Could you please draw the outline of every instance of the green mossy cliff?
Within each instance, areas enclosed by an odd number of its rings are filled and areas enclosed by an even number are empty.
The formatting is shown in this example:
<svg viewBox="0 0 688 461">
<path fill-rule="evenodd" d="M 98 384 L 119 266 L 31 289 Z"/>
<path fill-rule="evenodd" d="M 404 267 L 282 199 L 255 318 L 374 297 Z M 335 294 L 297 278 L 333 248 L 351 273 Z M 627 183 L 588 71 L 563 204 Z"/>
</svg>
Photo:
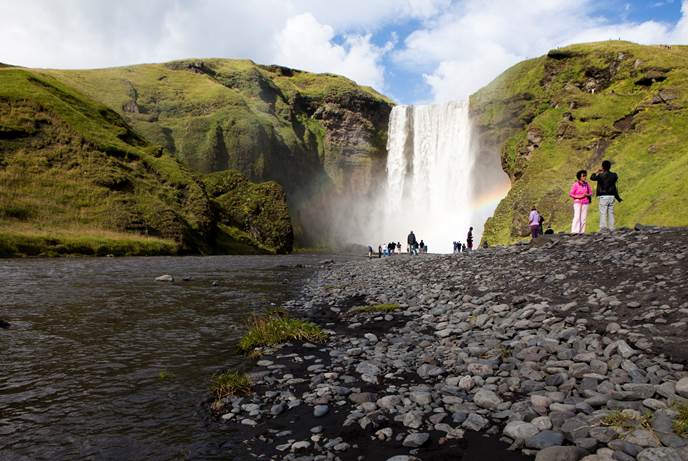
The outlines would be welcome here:
<svg viewBox="0 0 688 461">
<path fill-rule="evenodd" d="M 0 70 L 0 256 L 77 254 L 118 255 L 233 252 L 238 253 L 290 251 L 291 240 L 281 238 L 289 224 L 283 195 L 278 185 L 253 185 L 244 179 L 224 195 L 251 196 L 254 203 L 265 197 L 259 209 L 251 209 L 251 220 L 226 222 L 224 216 L 235 212 L 222 206 L 222 202 L 208 196 L 204 182 L 162 147 L 151 142 L 135 130 L 115 111 L 44 72 L 3 66 Z M 281 225 L 279 233 L 272 234 L 273 227 L 263 223 L 277 215 Z"/>
<path fill-rule="evenodd" d="M 385 169 L 387 124 L 392 102 L 370 88 L 360 86 L 343 77 L 329 74 L 313 74 L 278 66 L 262 66 L 247 60 L 215 59 L 194 60 L 91 70 L 49 70 L 43 71 L 117 111 L 135 130 L 148 140 L 163 146 L 189 167 L 204 174 L 236 168 L 253 181 L 276 181 L 285 188 L 298 237 L 305 244 L 324 243 L 336 233 L 326 215 L 333 205 L 355 201 L 371 195 L 377 184 L 376 175 Z"/>
<path fill-rule="evenodd" d="M 597 170 L 602 160 L 610 159 L 620 177 L 618 186 L 624 202 L 617 204 L 617 226 L 631 226 L 636 223 L 681 226 L 688 225 L 688 62 L 688 46 L 644 46 L 620 41 L 576 45 L 550 51 L 546 56 L 522 62 L 512 67 L 471 97 L 471 112 L 475 123 L 481 149 L 501 152 L 502 167 L 511 178 L 512 188 L 485 226 L 484 238 L 491 243 L 511 243 L 528 235 L 527 216 L 531 207 L 536 206 L 556 231 L 570 231 L 571 207 L 568 191 L 578 169 Z M 594 202 L 589 214 L 588 230 L 597 230 L 599 217 Z"/>
</svg>

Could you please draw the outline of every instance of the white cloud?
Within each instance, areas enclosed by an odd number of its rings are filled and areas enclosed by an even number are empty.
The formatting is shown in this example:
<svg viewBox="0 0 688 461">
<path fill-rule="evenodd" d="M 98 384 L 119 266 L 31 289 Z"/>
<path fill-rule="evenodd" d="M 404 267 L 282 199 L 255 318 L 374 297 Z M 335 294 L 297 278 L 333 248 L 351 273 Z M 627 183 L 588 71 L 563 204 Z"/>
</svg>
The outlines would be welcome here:
<svg viewBox="0 0 688 461">
<path fill-rule="evenodd" d="M 275 48 L 274 61 L 287 66 L 315 72 L 327 72 L 345 75 L 362 84 L 370 85 L 382 90 L 384 83 L 384 69 L 380 62 L 381 58 L 389 49 L 391 45 L 381 48 L 372 44 L 370 35 L 347 35 L 343 44 L 334 44 L 335 30 L 329 25 L 320 24 L 310 13 L 304 13 L 288 19 L 284 29 L 275 37 Z"/>
<path fill-rule="evenodd" d="M 405 41 L 404 48 L 395 54 L 396 62 L 409 68 L 425 68 L 424 80 L 431 87 L 434 101 L 438 102 L 464 98 L 486 84 L 510 66 L 524 59 L 538 56 L 553 48 L 573 43 L 621 38 L 641 43 L 665 43 L 688 37 L 687 2 L 683 3 L 683 20 L 674 28 L 667 24 L 650 21 L 640 23 L 624 22 L 612 24 L 595 14 L 595 4 L 590 0 L 495 0 L 488 3 L 480 0 L 467 0 L 456 4 L 449 10 L 428 22 L 425 26 L 409 35 Z"/>
<path fill-rule="evenodd" d="M 260 0 L 244 1 L 207 0 L 197 1 L 173 0 L 63 0 L 59 2 L 51 0 L 0 0 L 0 62 L 35 67 L 84 68 L 102 67 L 145 62 L 157 62 L 190 57 L 227 57 L 248 58 L 262 63 L 291 64 L 318 71 L 339 72 L 362 83 L 372 84 L 381 89 L 384 72 L 379 60 L 386 49 L 373 45 L 369 34 L 389 23 L 413 17 L 426 18 L 437 13 L 450 0 L 359 0 L 337 1 L 305 0 Z M 306 32 L 310 47 L 299 47 L 297 38 L 300 32 Z M 277 34 L 288 41 L 276 51 L 275 43 Z M 281 56 L 290 57 L 288 62 L 279 62 Z M 300 21 L 305 30 L 294 30 Z M 343 38 L 343 43 L 334 43 L 334 37 Z M 304 56 L 293 55 L 298 51 L 305 52 Z M 313 21 L 303 21 L 307 14 Z"/>
<path fill-rule="evenodd" d="M 462 98 L 484 85 L 506 68 L 520 60 L 540 55 L 552 48 L 576 42 L 620 38 L 645 43 L 675 43 L 688 41 L 688 0 L 682 3 L 682 19 L 675 25 L 650 21 L 639 23 L 624 21 L 611 23 L 598 14 L 597 0 L 257 0 L 247 1 L 205 0 L 60 0 L 0 0 L 0 62 L 36 67 L 81 68 L 110 66 L 193 57 L 225 57 L 248 58 L 258 62 L 288 65 L 314 71 L 339 73 L 385 92 L 385 80 L 400 74 L 422 73 L 435 101 Z M 381 46 L 374 44 L 370 35 L 384 30 L 387 34 L 397 23 L 407 28 L 411 17 L 421 22 L 421 27 L 406 38 L 400 50 L 389 51 L 396 39 L 392 32 L 391 43 Z M 396 85 L 395 92 L 404 92 Z"/>
</svg>

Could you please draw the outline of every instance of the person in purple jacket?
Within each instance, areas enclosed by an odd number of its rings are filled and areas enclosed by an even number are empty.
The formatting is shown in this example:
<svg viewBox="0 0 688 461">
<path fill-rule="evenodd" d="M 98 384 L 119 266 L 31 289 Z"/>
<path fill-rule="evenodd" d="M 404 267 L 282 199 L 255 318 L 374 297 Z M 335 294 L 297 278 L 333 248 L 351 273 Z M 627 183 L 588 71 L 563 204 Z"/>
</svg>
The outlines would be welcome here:
<svg viewBox="0 0 688 461">
<path fill-rule="evenodd" d="M 571 231 L 573 233 L 585 233 L 588 208 L 592 194 L 592 190 L 589 184 L 586 180 L 587 176 L 587 170 L 581 170 L 576 173 L 577 180 L 572 184 L 569 195 L 573 200 L 573 217 Z"/>
<path fill-rule="evenodd" d="M 529 225 L 531 232 L 531 237 L 534 239 L 539 236 L 540 228 L 540 217 L 539 213 L 536 208 L 537 207 L 532 207 L 531 211 L 529 215 Z"/>
</svg>

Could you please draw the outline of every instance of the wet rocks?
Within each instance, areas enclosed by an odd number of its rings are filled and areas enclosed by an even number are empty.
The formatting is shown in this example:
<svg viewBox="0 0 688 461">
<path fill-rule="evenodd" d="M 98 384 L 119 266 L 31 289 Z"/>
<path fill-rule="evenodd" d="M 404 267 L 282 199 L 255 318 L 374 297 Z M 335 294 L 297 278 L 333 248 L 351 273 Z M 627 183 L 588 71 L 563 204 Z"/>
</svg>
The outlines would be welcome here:
<svg viewBox="0 0 688 461">
<path fill-rule="evenodd" d="M 233 405 L 226 424 L 239 424 L 247 418 L 269 428 L 273 420 L 288 426 L 293 411 L 322 430 L 302 435 L 271 433 L 260 448 L 264 454 L 282 447 L 288 455 L 332 459 L 344 453 L 351 458 L 368 455 L 363 448 L 370 439 L 380 447 L 402 447 L 422 459 L 424 449 L 437 450 L 471 431 L 485 431 L 535 455 L 536 461 L 597 460 L 661 460 L 684 455 L 684 439 L 672 428 L 676 405 L 688 404 L 688 353 L 683 361 L 685 318 L 688 313 L 688 276 L 683 268 L 688 257 L 688 236 L 680 231 L 644 228 L 637 231 L 618 231 L 612 234 L 577 236 L 558 235 L 537 244 L 490 249 L 459 256 L 398 257 L 326 265 L 305 287 L 301 297 L 286 304 L 291 311 L 320 322 L 331 334 L 327 344 L 306 346 L 286 354 L 280 346 L 264 351 L 258 364 L 257 393 Z M 354 305 L 399 304 L 396 311 L 343 315 Z M 336 416 L 339 431 L 357 435 L 345 440 L 327 431 Z"/>
</svg>

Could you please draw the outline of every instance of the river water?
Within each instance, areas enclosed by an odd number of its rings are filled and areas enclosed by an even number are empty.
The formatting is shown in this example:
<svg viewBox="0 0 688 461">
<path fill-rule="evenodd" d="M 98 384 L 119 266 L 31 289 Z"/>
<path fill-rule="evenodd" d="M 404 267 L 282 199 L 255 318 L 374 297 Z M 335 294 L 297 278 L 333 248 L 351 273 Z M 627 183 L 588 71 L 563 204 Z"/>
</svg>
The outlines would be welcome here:
<svg viewBox="0 0 688 461">
<path fill-rule="evenodd" d="M 228 444 L 237 439 L 233 429 L 209 418 L 204 402 L 209 396 L 208 385 L 213 374 L 246 362 L 233 348 L 244 330 L 243 321 L 250 312 L 259 311 L 296 296 L 304 279 L 311 275 L 323 255 L 296 255 L 288 256 L 246 256 L 0 260 L 0 319 L 10 322 L 10 329 L 0 329 L 0 460 L 10 459 L 228 459 Z M 173 283 L 155 282 L 154 277 L 169 273 L 177 279 Z"/>
</svg>

